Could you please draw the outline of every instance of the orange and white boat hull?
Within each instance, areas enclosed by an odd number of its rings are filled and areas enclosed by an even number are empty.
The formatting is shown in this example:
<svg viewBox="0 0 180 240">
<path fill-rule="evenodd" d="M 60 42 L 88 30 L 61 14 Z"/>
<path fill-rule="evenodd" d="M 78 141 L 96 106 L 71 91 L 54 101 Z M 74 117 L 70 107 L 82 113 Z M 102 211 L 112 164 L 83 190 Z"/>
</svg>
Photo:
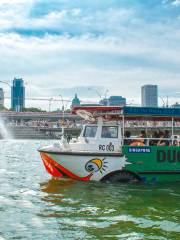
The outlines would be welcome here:
<svg viewBox="0 0 180 240">
<path fill-rule="evenodd" d="M 95 181 L 99 181 L 103 179 L 107 174 L 120 170 L 124 168 L 126 164 L 128 164 L 126 157 L 119 153 L 102 153 L 80 152 L 56 152 L 43 150 L 39 150 L 43 163 L 48 173 L 55 177 L 59 177 L 66 176 L 73 179 L 77 180 L 86 181 L 94 180 Z"/>
</svg>

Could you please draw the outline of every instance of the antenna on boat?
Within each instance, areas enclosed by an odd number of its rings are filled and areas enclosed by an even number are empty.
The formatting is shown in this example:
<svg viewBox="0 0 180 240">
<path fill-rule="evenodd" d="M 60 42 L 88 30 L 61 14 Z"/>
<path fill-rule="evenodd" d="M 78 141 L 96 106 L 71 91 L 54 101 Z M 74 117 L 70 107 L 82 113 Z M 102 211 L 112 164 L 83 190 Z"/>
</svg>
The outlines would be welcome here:
<svg viewBox="0 0 180 240">
<path fill-rule="evenodd" d="M 82 118 L 91 122 L 95 122 L 95 117 L 94 119 L 93 114 L 85 110 L 77 110 L 76 112 L 78 116 L 82 117 Z"/>
</svg>

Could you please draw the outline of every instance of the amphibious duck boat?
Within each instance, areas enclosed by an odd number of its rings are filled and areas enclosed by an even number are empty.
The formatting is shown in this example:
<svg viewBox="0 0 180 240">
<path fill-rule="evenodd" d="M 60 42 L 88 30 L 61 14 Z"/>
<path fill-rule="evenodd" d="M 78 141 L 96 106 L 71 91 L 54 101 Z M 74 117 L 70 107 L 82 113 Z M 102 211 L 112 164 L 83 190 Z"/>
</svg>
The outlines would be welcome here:
<svg viewBox="0 0 180 240">
<path fill-rule="evenodd" d="M 48 173 L 55 177 L 62 177 L 64 176 L 78 180 L 85 181 L 111 181 L 128 182 L 141 181 L 146 182 L 169 181 L 180 181 L 180 158 L 179 135 L 180 109 L 159 108 L 124 107 L 110 106 L 112 107 L 97 106 L 99 107 L 77 107 L 73 109 L 74 113 L 79 115 L 83 118 L 87 120 L 87 124 L 84 125 L 81 133 L 77 140 L 72 140 L 69 142 L 63 137 L 61 141 L 50 146 L 41 147 L 39 151 L 45 167 Z M 153 135 L 155 131 L 161 133 L 159 136 Z M 166 131 L 166 136 L 161 134 Z"/>
</svg>

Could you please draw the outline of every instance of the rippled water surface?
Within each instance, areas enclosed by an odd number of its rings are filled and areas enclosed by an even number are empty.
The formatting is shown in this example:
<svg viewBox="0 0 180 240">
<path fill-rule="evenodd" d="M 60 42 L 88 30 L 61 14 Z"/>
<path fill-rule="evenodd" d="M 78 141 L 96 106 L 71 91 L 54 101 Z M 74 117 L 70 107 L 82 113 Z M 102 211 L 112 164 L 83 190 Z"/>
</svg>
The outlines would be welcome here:
<svg viewBox="0 0 180 240">
<path fill-rule="evenodd" d="M 9 239 L 40 239 L 44 240 L 65 239 L 129 239 L 133 240 L 138 239 L 180 239 L 180 184 L 143 185 L 139 184 L 128 185 L 118 184 L 87 183 L 70 180 L 56 180 L 47 175 L 42 164 L 38 153 L 36 149 L 45 142 L 41 141 L 17 141 L 0 141 L 0 240 Z"/>
</svg>

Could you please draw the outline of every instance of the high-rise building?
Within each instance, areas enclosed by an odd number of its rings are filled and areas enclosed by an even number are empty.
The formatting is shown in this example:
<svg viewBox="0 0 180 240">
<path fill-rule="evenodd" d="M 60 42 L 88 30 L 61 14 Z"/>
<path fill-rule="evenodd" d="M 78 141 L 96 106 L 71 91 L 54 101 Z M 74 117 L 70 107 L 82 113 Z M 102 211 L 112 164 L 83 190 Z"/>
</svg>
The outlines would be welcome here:
<svg viewBox="0 0 180 240">
<path fill-rule="evenodd" d="M 170 107 L 174 108 L 180 108 L 180 103 L 177 102 Z"/>
<path fill-rule="evenodd" d="M 4 92 L 2 88 L 0 88 L 0 105 L 3 106 L 4 106 Z"/>
<path fill-rule="evenodd" d="M 120 106 L 118 105 L 122 106 L 125 106 L 126 104 L 126 98 L 125 98 L 121 96 L 110 96 L 108 100 L 109 101 L 109 105 L 112 106 Z"/>
<path fill-rule="evenodd" d="M 22 78 L 14 78 L 13 82 L 13 86 L 11 88 L 11 108 L 18 112 L 22 110 L 25 106 L 25 91 L 24 82 Z"/>
<path fill-rule="evenodd" d="M 109 98 L 105 98 L 100 101 L 101 106 L 102 105 L 115 106 L 125 106 L 126 104 L 126 98 L 125 98 L 121 96 L 110 96 Z"/>
<path fill-rule="evenodd" d="M 141 103 L 142 107 L 158 107 L 158 86 L 156 85 L 145 85 L 141 87 Z"/>
</svg>

